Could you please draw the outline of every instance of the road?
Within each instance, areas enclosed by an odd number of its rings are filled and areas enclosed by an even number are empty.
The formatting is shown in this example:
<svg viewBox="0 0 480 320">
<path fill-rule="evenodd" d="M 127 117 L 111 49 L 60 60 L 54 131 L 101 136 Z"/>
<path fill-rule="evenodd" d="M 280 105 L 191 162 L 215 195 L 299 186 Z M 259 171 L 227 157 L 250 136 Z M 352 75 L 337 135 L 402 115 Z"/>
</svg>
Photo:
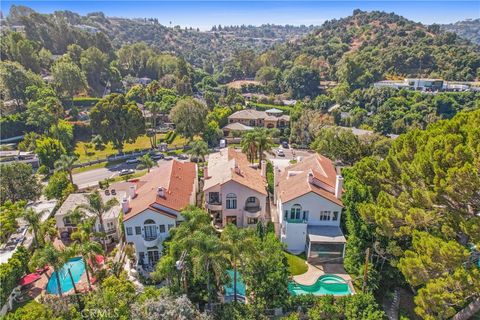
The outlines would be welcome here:
<svg viewBox="0 0 480 320">
<path fill-rule="evenodd" d="M 304 158 L 313 154 L 313 152 L 308 150 L 302 150 L 290 148 L 286 149 L 280 146 L 279 146 L 272 149 L 272 153 L 267 153 L 267 158 L 272 162 L 275 167 L 276 165 L 279 169 L 283 169 L 290 165 L 290 160 L 300 157 Z M 282 149 L 284 152 L 284 156 L 278 156 L 277 153 L 278 149 Z"/>
</svg>

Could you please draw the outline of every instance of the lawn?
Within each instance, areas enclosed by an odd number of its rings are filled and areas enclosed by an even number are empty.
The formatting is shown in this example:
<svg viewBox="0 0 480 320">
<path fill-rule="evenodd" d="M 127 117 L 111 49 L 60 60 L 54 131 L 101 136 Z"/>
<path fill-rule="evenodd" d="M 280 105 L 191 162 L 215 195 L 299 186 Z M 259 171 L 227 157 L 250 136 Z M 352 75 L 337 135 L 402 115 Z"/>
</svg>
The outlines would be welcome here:
<svg viewBox="0 0 480 320">
<path fill-rule="evenodd" d="M 96 150 L 90 143 L 83 141 L 77 141 L 75 148 L 75 153 L 79 155 L 79 162 L 81 163 L 93 160 L 105 158 L 118 153 L 111 143 L 106 144 L 102 150 Z M 151 149 L 149 138 L 145 135 L 143 135 L 138 137 L 134 143 L 126 143 L 124 146 L 123 152 L 129 152 L 137 150 Z M 188 142 L 183 136 L 177 135 L 169 147 L 177 147 L 182 146 Z M 165 134 L 157 134 L 157 140 L 163 139 L 165 136 Z"/>
<path fill-rule="evenodd" d="M 299 275 L 305 273 L 308 269 L 308 267 L 304 259 L 303 259 L 299 256 L 298 256 L 285 252 L 285 256 L 287 257 L 289 267 L 289 271 L 292 276 Z"/>
</svg>

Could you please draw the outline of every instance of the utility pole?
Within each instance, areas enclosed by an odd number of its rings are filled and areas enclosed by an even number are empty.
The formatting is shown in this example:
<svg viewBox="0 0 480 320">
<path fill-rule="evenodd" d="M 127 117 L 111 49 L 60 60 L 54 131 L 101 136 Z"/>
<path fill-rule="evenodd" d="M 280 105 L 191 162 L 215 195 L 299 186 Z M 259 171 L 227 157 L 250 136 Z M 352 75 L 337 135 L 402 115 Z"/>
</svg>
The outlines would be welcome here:
<svg viewBox="0 0 480 320">
<path fill-rule="evenodd" d="M 365 264 L 364 273 L 363 282 L 362 291 L 365 292 L 367 283 L 368 268 L 370 253 L 370 248 L 368 248 L 366 249 Z"/>
</svg>

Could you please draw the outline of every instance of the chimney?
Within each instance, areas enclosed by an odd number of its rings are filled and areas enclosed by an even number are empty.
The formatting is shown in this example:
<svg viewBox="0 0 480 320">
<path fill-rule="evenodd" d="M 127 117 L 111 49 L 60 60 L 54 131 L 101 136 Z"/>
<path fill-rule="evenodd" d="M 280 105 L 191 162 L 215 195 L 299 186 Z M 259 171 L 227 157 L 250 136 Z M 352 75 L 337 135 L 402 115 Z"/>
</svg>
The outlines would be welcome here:
<svg viewBox="0 0 480 320">
<path fill-rule="evenodd" d="M 160 197 L 165 198 L 166 191 L 164 187 L 158 187 L 157 191 L 157 195 Z"/>
<path fill-rule="evenodd" d="M 209 179 L 210 177 L 208 174 L 208 166 L 204 166 L 203 169 L 203 175 L 204 179 Z"/>
<path fill-rule="evenodd" d="M 335 192 L 335 196 L 338 200 L 339 199 L 342 197 L 343 187 L 343 182 L 344 178 L 340 175 L 336 175 Z"/>
<path fill-rule="evenodd" d="M 235 173 L 239 174 L 240 176 L 241 173 L 240 168 L 236 162 L 235 164 L 235 168 L 234 166 Z"/>
<path fill-rule="evenodd" d="M 314 184 L 314 176 L 312 172 L 310 172 L 309 171 L 308 176 L 307 180 L 308 178 L 308 183 L 313 184 Z"/>
<path fill-rule="evenodd" d="M 266 173 L 267 163 L 265 160 L 262 160 L 261 163 L 261 175 L 262 177 L 266 177 Z"/>
<path fill-rule="evenodd" d="M 136 197 L 136 184 L 134 184 L 130 186 L 129 189 L 128 196 L 129 194 L 130 199 L 132 199 Z"/>
<path fill-rule="evenodd" d="M 128 212 L 130 208 L 129 207 L 129 201 L 126 195 L 125 196 L 122 201 L 121 205 L 122 207 L 122 211 L 123 213 L 127 213 Z"/>
</svg>

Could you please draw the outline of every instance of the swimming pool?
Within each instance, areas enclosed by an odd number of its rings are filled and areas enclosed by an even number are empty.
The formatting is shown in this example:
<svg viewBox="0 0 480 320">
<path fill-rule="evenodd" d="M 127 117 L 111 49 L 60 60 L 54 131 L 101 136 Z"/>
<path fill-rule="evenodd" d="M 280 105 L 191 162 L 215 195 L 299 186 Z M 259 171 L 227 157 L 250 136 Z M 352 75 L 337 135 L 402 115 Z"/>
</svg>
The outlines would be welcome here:
<svg viewBox="0 0 480 320">
<path fill-rule="evenodd" d="M 75 284 L 77 284 L 85 270 L 83 259 L 80 257 L 69 259 L 69 261 L 59 270 L 60 285 L 63 294 L 64 293 L 72 289 L 73 287 L 68 271 L 70 269 Z M 47 287 L 47 292 L 54 294 L 59 294 L 58 289 L 56 273 L 55 271 L 50 278 Z"/>
<path fill-rule="evenodd" d="M 228 284 L 224 286 L 225 292 L 225 298 L 227 299 L 231 298 L 232 300 L 234 296 L 234 271 L 232 270 L 227 270 L 230 280 Z M 245 284 L 240 274 L 241 273 L 237 271 L 237 298 L 244 298 L 246 295 L 246 291 Z"/>
<path fill-rule="evenodd" d="M 334 295 L 347 295 L 352 293 L 350 288 L 347 282 L 339 276 L 327 274 L 322 276 L 312 285 L 302 285 L 297 283 L 293 281 L 289 283 L 288 287 L 289 291 L 292 295 L 301 295 L 306 294 L 321 295 L 325 295 L 329 294 Z"/>
</svg>

